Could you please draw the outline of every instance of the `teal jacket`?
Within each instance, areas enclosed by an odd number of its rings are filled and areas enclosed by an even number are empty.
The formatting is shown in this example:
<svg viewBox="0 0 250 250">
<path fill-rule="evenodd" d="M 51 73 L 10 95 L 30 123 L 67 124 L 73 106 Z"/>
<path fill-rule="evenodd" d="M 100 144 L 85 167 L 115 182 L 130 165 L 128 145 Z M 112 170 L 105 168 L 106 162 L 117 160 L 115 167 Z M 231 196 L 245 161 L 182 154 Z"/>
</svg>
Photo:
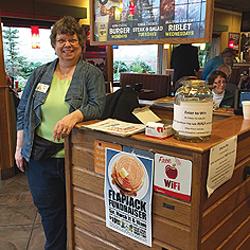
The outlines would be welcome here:
<svg viewBox="0 0 250 250">
<path fill-rule="evenodd" d="M 207 81 L 208 81 L 208 79 L 212 72 L 218 69 L 218 67 L 224 63 L 223 58 L 220 54 L 219 56 L 215 56 L 215 57 L 211 59 L 206 63 L 202 73 L 201 79 Z"/>
<path fill-rule="evenodd" d="M 17 130 L 23 130 L 24 136 L 22 151 L 22 155 L 26 161 L 29 161 L 31 154 L 33 144 L 35 129 L 41 124 L 41 106 L 45 101 L 48 94 L 52 79 L 58 60 L 58 58 L 52 62 L 38 67 L 31 75 L 28 80 L 22 95 L 17 111 Z M 105 104 L 105 85 L 102 72 L 94 66 L 82 60 L 79 59 L 68 90 L 65 97 L 65 101 L 70 105 L 69 113 L 70 113 L 78 109 L 83 113 L 85 120 L 88 120 L 100 118 L 103 112 Z M 38 84 L 45 86 L 42 91 L 37 88 Z"/>
</svg>

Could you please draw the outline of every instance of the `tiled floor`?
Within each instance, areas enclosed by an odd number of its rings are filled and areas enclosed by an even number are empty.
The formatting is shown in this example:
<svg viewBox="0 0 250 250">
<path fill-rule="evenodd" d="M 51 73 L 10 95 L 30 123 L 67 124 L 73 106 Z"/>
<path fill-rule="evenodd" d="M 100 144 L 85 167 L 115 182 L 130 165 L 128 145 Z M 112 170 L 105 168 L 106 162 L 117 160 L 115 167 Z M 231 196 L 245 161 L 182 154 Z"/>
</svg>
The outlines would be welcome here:
<svg viewBox="0 0 250 250">
<path fill-rule="evenodd" d="M 14 177 L 7 180 L 0 180 L 0 250 L 44 250 L 44 236 L 40 219 L 39 215 L 36 209 L 33 204 L 30 192 L 29 191 L 26 176 L 23 174 L 19 174 Z"/>
</svg>

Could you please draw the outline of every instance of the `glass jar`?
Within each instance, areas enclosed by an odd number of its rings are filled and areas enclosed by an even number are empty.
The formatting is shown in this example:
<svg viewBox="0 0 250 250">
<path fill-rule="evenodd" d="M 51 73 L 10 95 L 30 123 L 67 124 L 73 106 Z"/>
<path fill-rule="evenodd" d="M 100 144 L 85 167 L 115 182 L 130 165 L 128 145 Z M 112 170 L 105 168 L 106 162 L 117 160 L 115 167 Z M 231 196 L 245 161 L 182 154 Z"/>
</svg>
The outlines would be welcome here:
<svg viewBox="0 0 250 250">
<path fill-rule="evenodd" d="M 185 80 L 181 82 L 182 86 L 177 90 L 175 95 L 174 112 L 173 126 L 174 132 L 174 137 L 179 140 L 194 142 L 199 142 L 208 140 L 210 138 L 212 129 L 213 100 L 213 96 L 211 91 L 206 84 L 206 82 L 201 80 Z"/>
</svg>

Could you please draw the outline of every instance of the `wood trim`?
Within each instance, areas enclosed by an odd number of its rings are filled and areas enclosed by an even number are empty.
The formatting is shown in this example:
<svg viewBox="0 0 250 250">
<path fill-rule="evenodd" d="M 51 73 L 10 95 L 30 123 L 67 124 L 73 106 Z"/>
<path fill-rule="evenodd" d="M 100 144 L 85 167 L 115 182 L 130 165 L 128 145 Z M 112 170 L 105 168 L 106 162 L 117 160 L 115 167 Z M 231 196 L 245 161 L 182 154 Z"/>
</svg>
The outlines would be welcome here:
<svg viewBox="0 0 250 250">
<path fill-rule="evenodd" d="M 1 24 L 0 27 L 0 86 L 3 85 L 1 86 L 6 86 L 5 73 L 4 61 L 3 50 L 3 46 L 2 31 Z M 0 24 L 1 22 L 1 16 L 0 18 Z"/>
<path fill-rule="evenodd" d="M 192 168 L 192 188 L 191 192 L 192 197 L 191 204 L 191 219 L 190 217 L 191 225 L 191 234 L 190 249 L 198 249 L 199 244 L 200 240 L 201 228 L 201 213 L 200 209 L 201 205 L 201 192 L 200 194 L 201 187 L 203 183 L 199 180 L 203 179 L 201 178 L 202 174 L 202 168 L 199 166 L 203 166 L 207 164 L 206 159 L 202 158 L 202 155 L 194 153 L 193 157 Z"/>
<path fill-rule="evenodd" d="M 245 244 L 245 247 L 248 246 L 247 248 L 244 248 L 249 250 L 250 242 L 250 235 L 249 231 L 250 227 L 250 214 L 247 219 L 240 224 L 232 233 L 219 247 L 220 250 L 236 249 L 240 250 L 239 249 L 243 250 L 244 249 L 243 247 Z"/>
<path fill-rule="evenodd" d="M 226 215 L 233 212 L 234 208 L 239 206 L 246 200 L 250 192 L 250 179 L 247 179 L 247 180 L 243 182 L 237 186 L 220 199 L 217 201 L 204 212 L 203 215 L 202 235 L 204 235 L 208 233 L 213 228 L 222 220 L 223 220 Z"/>
<path fill-rule="evenodd" d="M 248 220 L 247 219 L 246 215 L 249 214 L 249 204 L 250 198 L 246 200 L 232 212 L 230 213 L 220 222 L 208 233 L 206 235 L 202 237 L 201 242 L 201 248 L 205 250 L 216 249 L 226 240 L 230 237 L 237 228 L 240 227 L 241 223 L 245 223 L 243 222 Z"/>
<path fill-rule="evenodd" d="M 67 214 L 67 236 L 68 246 L 69 250 L 73 250 L 75 245 L 74 230 L 74 225 L 73 210 L 72 191 L 72 176 L 71 167 L 72 157 L 70 147 L 71 149 L 71 135 L 67 137 L 66 136 L 64 145 L 65 153 L 65 174 L 66 190 L 66 194 Z"/>
<path fill-rule="evenodd" d="M 250 233 L 247 238 L 235 249 L 237 250 L 249 250 L 250 242 Z"/>
<path fill-rule="evenodd" d="M 107 46 L 107 75 L 108 85 L 110 82 L 113 83 L 113 50 L 112 46 Z"/>
<path fill-rule="evenodd" d="M 0 27 L 0 88 L 0 115 L 1 119 L 0 120 L 0 145 L 4 145 L 0 151 L 0 178 L 5 179 L 14 176 L 14 150 L 15 146 L 13 143 L 12 137 L 14 136 L 15 130 L 15 124 L 14 120 L 12 116 L 14 106 L 10 104 L 11 102 L 9 90 L 6 84 L 6 76 L 5 72 L 3 52 L 2 34 L 1 25 Z M 1 24 L 1 18 L 0 21 Z"/>
</svg>

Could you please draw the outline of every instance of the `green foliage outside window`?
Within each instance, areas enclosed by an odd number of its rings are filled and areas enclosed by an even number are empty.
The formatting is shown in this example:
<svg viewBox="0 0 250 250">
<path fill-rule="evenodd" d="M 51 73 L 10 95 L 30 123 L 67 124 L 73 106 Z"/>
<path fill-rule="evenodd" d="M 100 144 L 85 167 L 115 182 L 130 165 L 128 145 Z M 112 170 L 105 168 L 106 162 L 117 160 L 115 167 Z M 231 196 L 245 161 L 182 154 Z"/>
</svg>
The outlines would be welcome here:
<svg viewBox="0 0 250 250">
<path fill-rule="evenodd" d="M 140 60 L 137 59 L 137 60 L 133 62 L 130 66 L 130 71 L 133 72 L 144 73 L 151 72 L 152 70 L 151 66 L 150 66 L 144 62 Z"/>
<path fill-rule="evenodd" d="M 123 72 L 127 72 L 129 71 L 129 67 L 127 66 L 125 62 L 121 61 L 115 61 L 113 67 L 114 82 L 115 81 L 119 81 L 120 77 L 120 73 Z"/>
<path fill-rule="evenodd" d="M 115 61 L 114 64 L 113 68 L 114 76 L 114 81 L 119 81 L 120 77 L 120 73 L 123 72 L 130 72 L 143 73 L 152 72 L 152 67 L 143 61 L 137 59 L 134 61 L 129 65 L 122 61 Z"/>
<path fill-rule="evenodd" d="M 18 29 L 4 27 L 3 32 L 4 55 L 5 69 L 7 74 L 12 77 L 16 80 L 18 80 L 22 88 L 24 84 L 33 70 L 42 64 L 43 63 L 37 62 L 29 62 L 27 58 L 23 56 L 20 55 L 18 47 L 19 46 L 18 41 L 19 37 L 19 33 Z"/>
</svg>

